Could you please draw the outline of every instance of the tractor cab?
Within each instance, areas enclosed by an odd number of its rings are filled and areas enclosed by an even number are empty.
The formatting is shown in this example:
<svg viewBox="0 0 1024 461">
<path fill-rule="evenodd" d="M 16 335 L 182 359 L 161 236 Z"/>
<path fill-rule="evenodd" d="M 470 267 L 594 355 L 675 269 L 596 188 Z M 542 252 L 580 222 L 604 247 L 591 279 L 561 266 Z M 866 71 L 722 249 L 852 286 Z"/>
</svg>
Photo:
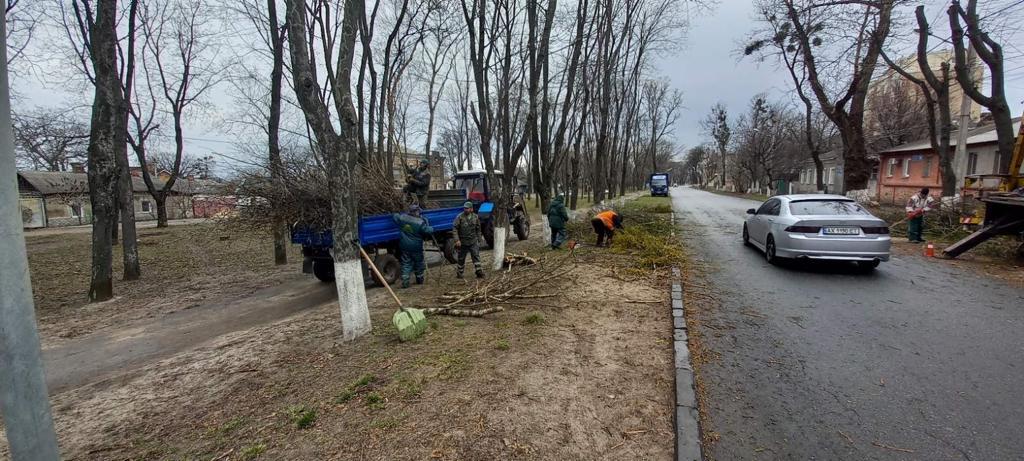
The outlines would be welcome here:
<svg viewBox="0 0 1024 461">
<path fill-rule="evenodd" d="M 490 219 L 494 208 L 491 185 L 488 180 L 487 172 L 483 169 L 458 171 L 453 178 L 453 189 L 465 191 L 467 199 L 472 202 L 482 221 L 484 237 L 489 246 L 493 247 L 493 224 Z M 525 201 L 521 192 L 513 194 L 510 198 L 508 209 L 509 222 L 513 230 L 522 241 L 528 237 L 530 221 L 524 206 Z M 504 174 L 500 171 L 494 171 L 495 176 L 502 178 Z"/>
<path fill-rule="evenodd" d="M 459 172 L 454 175 L 454 189 L 466 191 L 466 197 L 477 206 L 490 200 L 491 190 L 485 170 L 465 170 Z M 501 177 L 502 173 L 499 171 L 495 171 L 496 176 Z"/>
</svg>

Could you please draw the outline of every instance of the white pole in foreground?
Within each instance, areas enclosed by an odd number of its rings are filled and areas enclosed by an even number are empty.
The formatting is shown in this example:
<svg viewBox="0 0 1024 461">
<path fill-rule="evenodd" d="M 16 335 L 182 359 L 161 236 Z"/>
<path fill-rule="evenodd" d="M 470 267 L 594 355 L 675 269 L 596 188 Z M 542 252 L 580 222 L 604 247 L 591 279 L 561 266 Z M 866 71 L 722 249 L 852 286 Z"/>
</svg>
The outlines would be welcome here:
<svg viewBox="0 0 1024 461">
<path fill-rule="evenodd" d="M 10 109 L 10 95 L 7 68 L 6 35 L 6 20 L 0 23 L 0 175 L 0 240 L 0 315 L 0 405 L 12 460 L 60 460 L 43 370 L 40 345 L 36 324 L 16 181 L 16 170 Z"/>
</svg>

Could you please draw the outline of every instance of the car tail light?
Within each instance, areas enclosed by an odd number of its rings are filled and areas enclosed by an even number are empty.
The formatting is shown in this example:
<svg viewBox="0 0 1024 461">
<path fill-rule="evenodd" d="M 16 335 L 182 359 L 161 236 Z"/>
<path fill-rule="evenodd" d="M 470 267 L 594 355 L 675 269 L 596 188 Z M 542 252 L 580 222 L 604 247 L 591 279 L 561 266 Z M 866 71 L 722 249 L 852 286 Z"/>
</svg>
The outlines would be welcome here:
<svg viewBox="0 0 1024 461">
<path fill-rule="evenodd" d="M 862 227 L 863 232 L 866 234 L 889 234 L 890 232 L 889 227 Z"/>
<path fill-rule="evenodd" d="M 820 227 L 816 226 L 790 226 L 784 229 L 786 232 L 799 233 L 817 233 L 820 231 Z"/>
</svg>

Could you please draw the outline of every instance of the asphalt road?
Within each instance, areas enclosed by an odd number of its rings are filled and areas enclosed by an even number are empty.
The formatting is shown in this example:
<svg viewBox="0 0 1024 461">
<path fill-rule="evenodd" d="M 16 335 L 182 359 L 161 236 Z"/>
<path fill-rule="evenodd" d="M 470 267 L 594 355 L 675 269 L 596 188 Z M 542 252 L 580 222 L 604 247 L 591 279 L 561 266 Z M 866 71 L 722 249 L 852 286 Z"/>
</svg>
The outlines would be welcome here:
<svg viewBox="0 0 1024 461">
<path fill-rule="evenodd" d="M 870 274 L 862 274 L 844 264 L 813 264 L 781 268 L 768 265 L 759 251 L 741 245 L 740 232 L 746 209 L 758 206 L 757 202 L 685 188 L 673 188 L 672 200 L 685 237 L 708 266 L 707 280 L 719 303 L 701 318 L 705 345 L 720 355 L 701 370 L 709 392 L 710 429 L 721 435 L 711 454 L 718 460 L 757 459 L 825 459 L 1024 460 L 1024 290 L 918 257 L 896 257 Z"/>
</svg>

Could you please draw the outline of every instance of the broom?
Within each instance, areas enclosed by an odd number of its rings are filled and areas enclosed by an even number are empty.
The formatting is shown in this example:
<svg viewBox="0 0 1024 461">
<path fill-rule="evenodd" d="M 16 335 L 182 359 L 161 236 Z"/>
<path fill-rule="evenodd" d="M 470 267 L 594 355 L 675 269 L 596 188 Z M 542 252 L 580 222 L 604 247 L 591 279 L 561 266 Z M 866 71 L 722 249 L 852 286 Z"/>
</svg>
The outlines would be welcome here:
<svg viewBox="0 0 1024 461">
<path fill-rule="evenodd" d="M 363 248 L 360 245 L 359 250 L 361 255 L 377 278 L 385 287 L 398 305 L 399 310 L 393 315 L 392 322 L 398 331 L 400 340 L 404 342 L 415 338 L 421 335 L 426 329 L 428 325 L 423 312 L 421 309 L 410 308 L 404 307 L 402 303 Z"/>
</svg>

